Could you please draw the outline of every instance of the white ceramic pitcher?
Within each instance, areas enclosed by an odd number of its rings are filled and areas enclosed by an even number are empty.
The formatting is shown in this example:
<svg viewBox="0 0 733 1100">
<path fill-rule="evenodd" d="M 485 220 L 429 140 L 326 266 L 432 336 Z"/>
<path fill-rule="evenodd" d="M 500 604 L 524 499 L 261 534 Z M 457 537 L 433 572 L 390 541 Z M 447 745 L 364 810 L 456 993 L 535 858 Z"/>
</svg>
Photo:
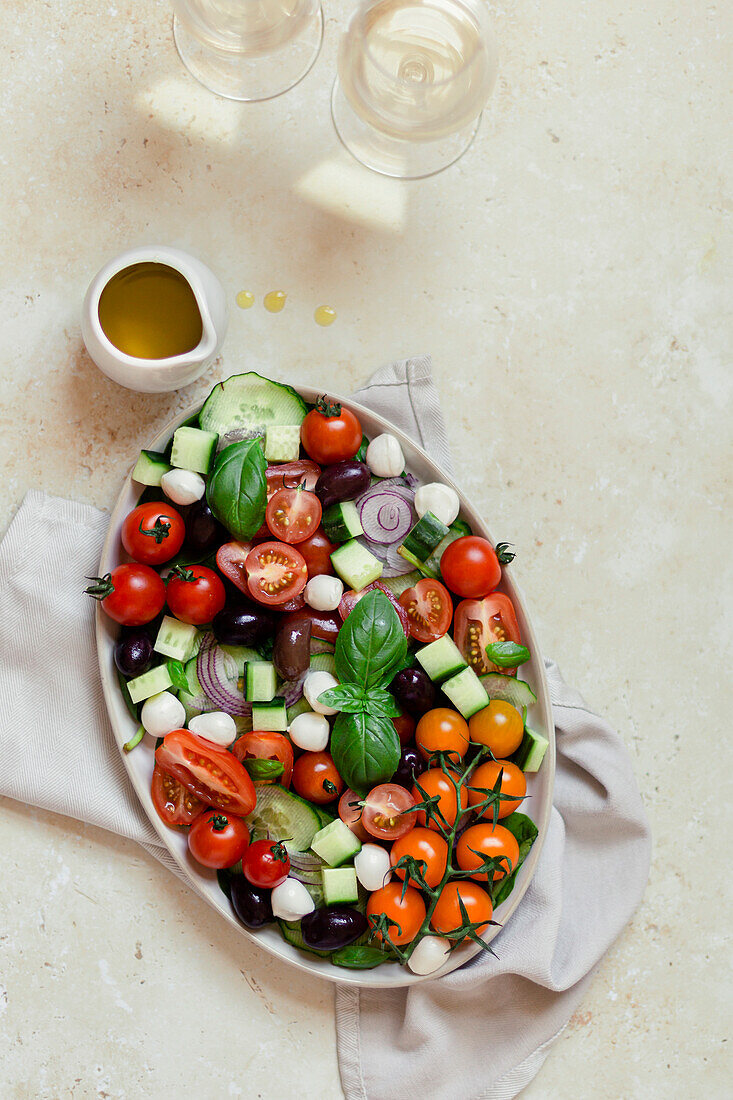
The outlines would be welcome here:
<svg viewBox="0 0 733 1100">
<path fill-rule="evenodd" d="M 108 262 L 92 280 L 84 299 L 81 324 L 84 343 L 91 358 L 103 373 L 122 386 L 141 392 L 168 392 L 185 386 L 196 380 L 209 366 L 220 350 L 228 326 L 228 309 L 225 291 L 213 272 L 199 260 L 181 250 L 163 245 L 152 245 L 128 250 Z M 202 322 L 202 336 L 196 348 L 182 354 L 159 359 L 144 359 L 125 354 L 108 339 L 101 326 L 99 316 L 99 303 L 102 292 L 112 277 L 128 267 L 140 263 L 159 263 L 177 270 L 187 281 L 196 299 Z"/>
</svg>

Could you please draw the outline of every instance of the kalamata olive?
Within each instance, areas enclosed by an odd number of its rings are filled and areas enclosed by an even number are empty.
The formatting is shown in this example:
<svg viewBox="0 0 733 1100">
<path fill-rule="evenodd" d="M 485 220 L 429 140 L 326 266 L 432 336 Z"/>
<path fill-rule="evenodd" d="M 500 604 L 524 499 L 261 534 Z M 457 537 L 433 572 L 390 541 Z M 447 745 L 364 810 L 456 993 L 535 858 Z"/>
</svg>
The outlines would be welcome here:
<svg viewBox="0 0 733 1100">
<path fill-rule="evenodd" d="M 366 917 L 356 909 L 343 905 L 335 905 L 316 909 L 301 920 L 301 931 L 305 945 L 314 949 L 326 951 L 335 950 L 352 943 L 367 931 L 368 925 Z"/>
<path fill-rule="evenodd" d="M 137 629 L 133 632 L 127 633 L 117 642 L 114 652 L 114 658 L 117 667 L 122 674 L 129 677 L 135 677 L 145 672 L 150 664 L 153 652 L 153 642 L 146 631 Z"/>
<path fill-rule="evenodd" d="M 392 782 L 405 787 L 411 791 L 415 776 L 420 774 L 424 771 L 426 767 L 425 763 L 415 747 L 408 746 L 402 749 L 400 761 L 397 769 L 392 777 Z"/>
<path fill-rule="evenodd" d="M 252 886 L 243 874 L 236 874 L 231 876 L 229 882 L 231 893 L 231 902 L 236 915 L 245 926 L 250 929 L 257 929 L 274 920 L 270 898 L 270 891 Z"/>
<path fill-rule="evenodd" d="M 324 509 L 335 503 L 344 500 L 351 500 L 367 490 L 371 483 L 371 474 L 368 466 L 364 463 L 353 460 L 346 460 L 326 467 L 321 474 L 316 483 L 315 492 Z"/>
<path fill-rule="evenodd" d="M 310 664 L 311 619 L 306 618 L 298 621 L 292 622 L 284 621 L 279 628 L 275 638 L 272 657 L 272 661 L 279 676 L 286 681 L 294 680 L 306 672 Z"/>
<path fill-rule="evenodd" d="M 243 601 L 235 605 L 227 606 L 215 616 L 212 622 L 212 628 L 217 641 L 222 644 L 249 646 L 257 646 L 273 634 L 275 629 L 275 621 L 273 615 L 253 603 L 247 603 Z"/>
<path fill-rule="evenodd" d="M 389 686 L 389 690 L 393 693 L 399 704 L 410 714 L 416 717 L 420 717 L 434 706 L 435 700 L 435 686 L 428 676 L 422 669 L 410 667 L 402 670 L 396 674 Z"/>
<path fill-rule="evenodd" d="M 312 637 L 334 643 L 342 626 L 343 622 L 337 612 L 321 612 L 306 606 L 301 609 L 290 612 L 283 618 L 283 623 L 289 625 L 307 620 L 311 622 L 311 633 Z"/>
<path fill-rule="evenodd" d="M 216 520 L 205 498 L 203 498 L 191 506 L 185 519 L 186 535 L 186 548 L 196 552 L 208 552 L 221 543 L 226 542 L 228 537 L 226 531 Z"/>
</svg>

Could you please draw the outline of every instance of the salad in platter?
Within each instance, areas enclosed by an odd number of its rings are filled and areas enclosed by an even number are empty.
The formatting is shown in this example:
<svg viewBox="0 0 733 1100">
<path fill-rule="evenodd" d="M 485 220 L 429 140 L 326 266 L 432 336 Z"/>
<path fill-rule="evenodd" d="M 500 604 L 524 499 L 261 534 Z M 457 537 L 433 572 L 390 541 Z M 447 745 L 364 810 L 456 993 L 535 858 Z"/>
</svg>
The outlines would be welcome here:
<svg viewBox="0 0 733 1100">
<path fill-rule="evenodd" d="M 524 810 L 528 773 L 539 771 L 549 742 L 525 723 L 535 694 L 517 673 L 529 658 L 509 596 L 497 590 L 511 549 L 474 534 L 462 519 L 456 490 L 442 483 L 419 484 L 407 470 L 399 439 L 387 432 L 366 439 L 356 413 L 324 396 L 310 407 L 293 388 L 249 372 L 216 385 L 196 417 L 176 430 L 165 452 L 142 451 L 131 476 L 142 488 L 139 504 L 124 519 L 120 536 L 127 560 L 86 589 L 120 628 L 114 652 L 121 692 L 139 728 L 124 750 L 155 743 L 151 774 L 152 803 L 166 826 L 186 833 L 191 858 L 214 870 L 238 920 L 252 932 L 274 922 L 288 944 L 344 968 L 365 969 L 396 962 L 419 974 L 434 973 L 467 939 L 482 944 L 496 907 L 508 897 L 538 830 Z"/>
</svg>

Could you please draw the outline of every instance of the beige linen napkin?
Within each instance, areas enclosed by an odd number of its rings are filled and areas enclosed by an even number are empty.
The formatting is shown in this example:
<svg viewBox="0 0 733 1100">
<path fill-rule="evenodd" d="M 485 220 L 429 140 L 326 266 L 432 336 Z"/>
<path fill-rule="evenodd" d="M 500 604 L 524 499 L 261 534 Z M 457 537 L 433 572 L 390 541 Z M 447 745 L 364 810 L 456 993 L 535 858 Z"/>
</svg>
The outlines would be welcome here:
<svg viewBox="0 0 733 1100">
<path fill-rule="evenodd" d="M 509 1100 L 533 1077 L 588 986 L 594 968 L 639 904 L 648 873 L 650 835 L 623 741 L 563 681 L 555 665 L 547 665 L 558 736 L 556 792 L 550 828 L 533 882 L 507 928 L 493 941 L 498 958 L 482 955 L 451 975 L 409 990 L 367 992 L 338 987 L 336 993 L 338 1056 L 346 1100 L 399 1100 L 419 1091 L 430 1100 Z M 171 870 L 178 871 L 139 806 L 116 746 L 104 705 L 96 658 L 92 602 L 82 596 L 83 578 L 96 572 L 109 516 L 92 507 L 29 491 L 0 547 L 0 794 L 108 829 L 137 841 Z M 428 356 L 398 362 L 378 371 L 354 397 L 407 432 L 449 470 L 450 456 Z M 29 559 L 28 544 L 44 550 Z M 29 643 L 42 637 L 42 648 Z"/>
</svg>

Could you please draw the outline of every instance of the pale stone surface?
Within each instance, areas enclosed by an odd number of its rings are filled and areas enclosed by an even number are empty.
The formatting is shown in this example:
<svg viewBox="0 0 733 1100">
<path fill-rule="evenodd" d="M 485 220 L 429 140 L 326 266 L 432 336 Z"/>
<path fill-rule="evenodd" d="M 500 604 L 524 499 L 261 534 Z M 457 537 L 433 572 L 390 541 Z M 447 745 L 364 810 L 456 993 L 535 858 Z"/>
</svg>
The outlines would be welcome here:
<svg viewBox="0 0 733 1100">
<path fill-rule="evenodd" d="M 724 169 L 730 167 L 726 8 L 710 3 L 525 4 L 494 8 L 503 69 L 494 104 L 473 150 L 456 168 L 432 180 L 403 186 L 363 173 L 340 152 L 327 111 L 335 42 L 348 5 L 328 5 L 324 54 L 299 90 L 279 100 L 249 107 L 217 101 L 186 77 L 171 45 L 167 4 L 5 5 L 2 54 L 2 433 L 1 528 L 31 486 L 109 507 L 137 449 L 178 409 L 205 392 L 213 379 L 247 366 L 346 392 L 384 360 L 431 351 L 461 480 L 500 536 L 517 542 L 518 568 L 545 650 L 626 736 L 655 830 L 655 862 L 644 905 L 597 975 L 592 990 L 525 1096 L 566 1100 L 729 1096 L 724 1052 L 731 1007 L 726 959 L 731 763 L 722 584 L 730 530 L 724 509 L 730 380 L 725 273 L 730 260 Z M 0 1095 L 14 1100 L 191 1096 L 338 1098 L 331 989 L 257 952 L 132 843 L 5 801 L 0 820 Z M 226 282 L 234 312 L 222 363 L 185 393 L 156 397 L 134 396 L 101 377 L 80 349 L 78 311 L 87 280 L 108 256 L 133 244 L 160 240 L 206 257 Z M 261 295 L 280 286 L 290 295 L 281 315 L 265 313 Z M 339 311 L 331 329 L 315 326 L 312 310 L 324 301 Z M 255 308 L 239 312 L 233 298 L 244 287 L 257 293 Z"/>
</svg>

